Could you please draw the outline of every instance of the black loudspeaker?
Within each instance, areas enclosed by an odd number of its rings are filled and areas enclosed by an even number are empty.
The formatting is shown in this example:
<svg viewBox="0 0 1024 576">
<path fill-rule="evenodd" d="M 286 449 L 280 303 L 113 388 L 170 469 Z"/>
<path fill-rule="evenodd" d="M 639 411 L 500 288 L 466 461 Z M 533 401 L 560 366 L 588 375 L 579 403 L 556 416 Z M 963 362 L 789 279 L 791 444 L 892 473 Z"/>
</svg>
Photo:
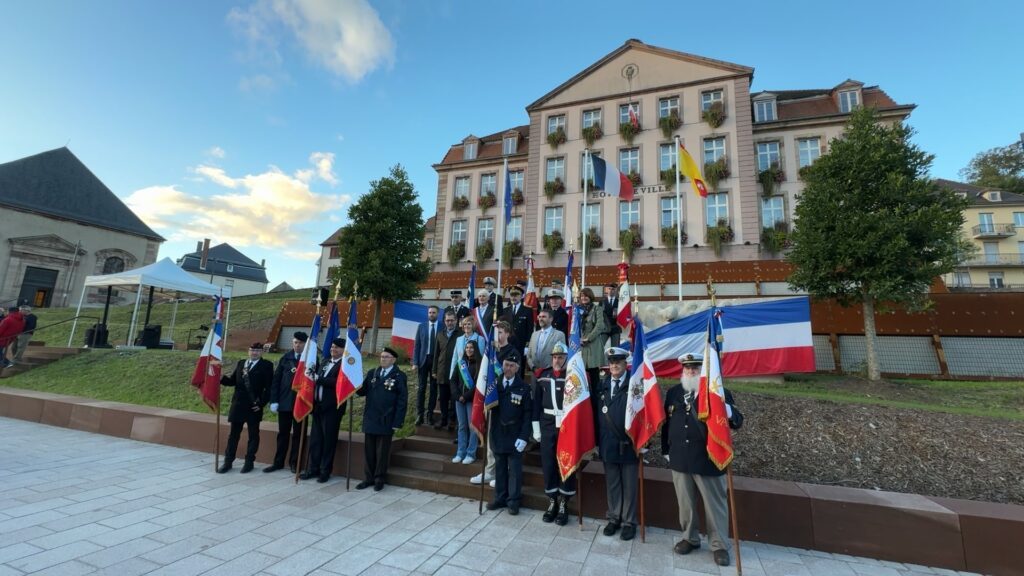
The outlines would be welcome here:
<svg viewBox="0 0 1024 576">
<path fill-rule="evenodd" d="M 97 323 L 85 330 L 85 338 L 84 345 L 95 348 L 109 348 L 108 339 L 108 330 L 106 325 Z"/>
<path fill-rule="evenodd" d="M 162 325 L 147 325 L 142 332 L 137 343 L 138 344 L 147 348 L 148 349 L 153 349 L 158 347 L 160 343 L 162 329 Z"/>
</svg>

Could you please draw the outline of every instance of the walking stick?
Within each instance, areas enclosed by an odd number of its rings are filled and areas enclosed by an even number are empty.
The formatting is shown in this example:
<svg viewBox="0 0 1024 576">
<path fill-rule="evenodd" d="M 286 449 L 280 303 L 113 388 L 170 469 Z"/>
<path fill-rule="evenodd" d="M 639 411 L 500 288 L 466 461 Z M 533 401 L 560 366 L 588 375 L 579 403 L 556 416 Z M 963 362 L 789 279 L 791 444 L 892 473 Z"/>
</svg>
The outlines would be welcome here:
<svg viewBox="0 0 1024 576">
<path fill-rule="evenodd" d="M 303 418 L 301 422 L 299 445 L 294 482 L 297 484 L 299 481 L 300 472 L 302 469 L 303 458 L 304 454 L 303 453 L 306 436 L 308 414 L 307 418 Z"/>
<path fill-rule="evenodd" d="M 730 519 L 732 526 L 734 546 L 736 551 L 736 559 L 737 575 L 742 576 L 742 568 L 741 553 L 735 505 L 732 469 L 731 464 L 727 469 L 727 480 L 728 496 L 730 512 Z"/>
<path fill-rule="evenodd" d="M 641 542 L 645 543 L 645 510 L 644 487 L 644 463 L 642 455 L 640 455 L 639 460 L 639 518 Z"/>
<path fill-rule="evenodd" d="M 346 447 L 347 460 L 346 469 L 346 491 L 350 491 L 351 465 L 352 435 L 353 421 L 353 414 L 354 406 L 348 411 L 349 415 L 348 436 L 348 443 Z M 364 442 L 366 441 L 364 437 Z M 364 410 L 365 412 L 365 405 Z"/>
<path fill-rule="evenodd" d="M 488 434 L 489 426 L 489 410 L 485 410 L 485 423 L 483 435 L 484 449 L 484 458 L 482 458 L 480 493 L 478 508 L 478 515 L 482 515 L 485 490 L 486 478 L 486 463 L 487 459 L 486 455 L 487 451 Z"/>
</svg>

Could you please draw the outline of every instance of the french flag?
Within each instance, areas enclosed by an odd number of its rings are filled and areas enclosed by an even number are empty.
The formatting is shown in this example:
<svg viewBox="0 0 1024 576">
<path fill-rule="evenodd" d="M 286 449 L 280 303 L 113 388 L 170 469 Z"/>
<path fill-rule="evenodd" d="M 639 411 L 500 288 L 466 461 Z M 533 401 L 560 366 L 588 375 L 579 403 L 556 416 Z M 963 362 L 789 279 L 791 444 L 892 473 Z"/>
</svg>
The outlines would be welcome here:
<svg viewBox="0 0 1024 576">
<path fill-rule="evenodd" d="M 721 372 L 726 377 L 808 372 L 815 372 L 813 341 L 811 329 L 809 300 L 806 296 L 762 301 L 745 304 L 718 307 L 721 316 L 712 320 L 719 322 L 724 336 Z M 681 354 L 704 351 L 712 309 L 678 319 L 647 333 L 647 350 L 658 377 L 679 378 L 682 366 L 676 361 Z"/>
<path fill-rule="evenodd" d="M 632 200 L 634 196 L 634 191 L 632 183 L 626 175 L 620 172 L 600 157 L 591 155 L 590 157 L 593 165 L 595 187 L 604 190 L 606 194 L 619 197 L 624 200 Z"/>
<path fill-rule="evenodd" d="M 419 324 L 426 321 L 428 306 L 400 300 L 395 302 L 392 329 L 391 342 L 393 346 L 404 349 L 409 357 L 412 357 L 416 334 Z"/>
</svg>

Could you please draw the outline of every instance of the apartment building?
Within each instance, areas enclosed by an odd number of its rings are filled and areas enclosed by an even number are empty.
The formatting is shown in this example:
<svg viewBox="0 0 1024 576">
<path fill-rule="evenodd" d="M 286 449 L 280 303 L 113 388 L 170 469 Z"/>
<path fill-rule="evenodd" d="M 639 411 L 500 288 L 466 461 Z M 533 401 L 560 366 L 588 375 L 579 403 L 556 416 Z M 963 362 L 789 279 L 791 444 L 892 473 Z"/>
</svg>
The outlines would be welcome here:
<svg viewBox="0 0 1024 576">
<path fill-rule="evenodd" d="M 828 151 L 828 141 L 840 134 L 851 111 L 858 106 L 874 106 L 883 121 L 903 121 L 915 106 L 897 103 L 880 88 L 849 79 L 826 89 L 751 91 L 754 68 L 629 41 L 527 106 L 528 124 L 479 137 L 471 135 L 450 147 L 441 162 L 434 165 L 438 178 L 435 239 L 431 256 L 437 271 L 465 271 L 473 260 L 482 264 L 497 259 L 501 235 L 499 211 L 506 159 L 514 194 L 513 218 L 506 235 L 510 255 L 534 254 L 538 267 L 565 265 L 565 252 L 582 248 L 584 230 L 588 231 L 588 266 L 613 267 L 623 259 L 623 245 L 633 264 L 667 264 L 676 262 L 676 224 L 681 221 L 685 237 L 684 262 L 743 261 L 780 258 L 800 189 L 800 170 Z M 635 199 L 626 202 L 593 188 L 593 169 L 586 161 L 585 151 L 611 162 L 634 182 Z M 676 200 L 676 137 L 702 167 L 711 189 L 706 199 L 693 193 L 689 182 L 681 182 L 681 207 Z"/>
<path fill-rule="evenodd" d="M 956 192 L 969 200 L 970 204 L 965 211 L 965 222 L 962 229 L 963 233 L 977 248 L 974 254 L 964 257 L 953 273 L 944 278 L 948 288 L 966 290 L 1024 290 L 1024 195 L 940 179 L 939 184 Z"/>
</svg>

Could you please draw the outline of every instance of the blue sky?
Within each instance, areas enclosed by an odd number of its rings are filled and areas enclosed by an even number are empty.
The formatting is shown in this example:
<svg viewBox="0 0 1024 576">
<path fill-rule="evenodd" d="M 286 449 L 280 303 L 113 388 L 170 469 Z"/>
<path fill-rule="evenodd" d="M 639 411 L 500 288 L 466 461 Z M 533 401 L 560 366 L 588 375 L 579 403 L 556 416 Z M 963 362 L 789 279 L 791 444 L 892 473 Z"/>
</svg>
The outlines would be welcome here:
<svg viewBox="0 0 1024 576">
<path fill-rule="evenodd" d="M 347 207 L 397 162 L 407 167 L 427 217 L 434 212 L 436 176 L 431 166 L 468 133 L 484 135 L 527 122 L 525 106 L 629 39 L 755 67 L 753 90 L 832 87 L 848 77 L 880 86 L 899 102 L 919 105 L 909 121 L 918 132 L 917 143 L 936 156 L 932 176 L 954 179 L 976 152 L 1017 141 L 1024 128 L 1024 49 L 1019 37 L 1024 8 L 1021 2 L 718 2 L 467 2 L 331 0 L 272 0 L 164 2 L 39 0 L 0 5 L 0 71 L 0 163 L 66 145 L 167 239 L 159 254 L 177 259 L 205 235 L 232 244 L 257 261 L 266 258 L 271 285 L 285 280 L 297 287 L 313 284 L 318 244 L 347 219 Z"/>
</svg>

